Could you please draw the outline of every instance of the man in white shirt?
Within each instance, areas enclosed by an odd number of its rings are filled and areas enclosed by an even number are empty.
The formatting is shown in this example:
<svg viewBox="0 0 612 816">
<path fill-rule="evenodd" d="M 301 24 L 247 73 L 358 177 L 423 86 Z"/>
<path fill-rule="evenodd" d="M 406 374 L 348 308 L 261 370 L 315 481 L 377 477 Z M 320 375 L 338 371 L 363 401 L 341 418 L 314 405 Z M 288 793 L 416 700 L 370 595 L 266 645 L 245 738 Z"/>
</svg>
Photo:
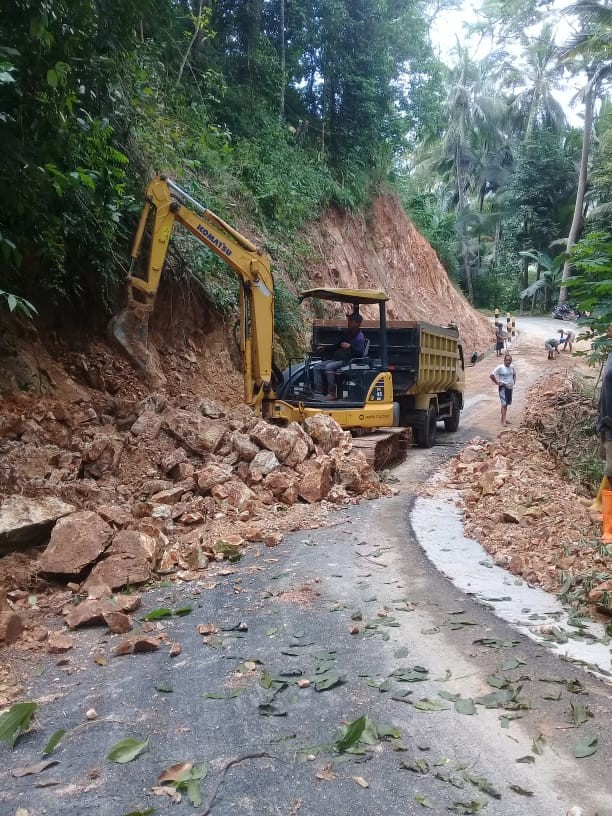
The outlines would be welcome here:
<svg viewBox="0 0 612 816">
<path fill-rule="evenodd" d="M 509 424 L 506 417 L 508 407 L 512 402 L 513 390 L 516 380 L 516 373 L 512 361 L 512 356 L 506 353 L 503 363 L 495 368 L 490 375 L 490 379 L 498 386 L 501 405 L 501 424 L 505 425 Z"/>
</svg>

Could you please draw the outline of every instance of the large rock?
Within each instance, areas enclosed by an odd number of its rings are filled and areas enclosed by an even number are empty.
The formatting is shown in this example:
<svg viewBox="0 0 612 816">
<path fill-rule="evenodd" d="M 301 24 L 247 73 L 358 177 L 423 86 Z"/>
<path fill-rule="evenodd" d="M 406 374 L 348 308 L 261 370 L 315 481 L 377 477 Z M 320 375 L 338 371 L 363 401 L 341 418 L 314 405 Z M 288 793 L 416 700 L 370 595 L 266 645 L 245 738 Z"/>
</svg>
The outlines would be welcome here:
<svg viewBox="0 0 612 816">
<path fill-rule="evenodd" d="M 298 467 L 298 471 L 303 475 L 299 486 L 299 496 L 308 503 L 313 503 L 318 502 L 325 498 L 332 486 L 334 469 L 332 460 L 328 457 L 321 456 L 314 459 L 308 460 Z"/>
<path fill-rule="evenodd" d="M 378 484 L 378 478 L 373 470 L 368 464 L 363 453 L 354 449 L 348 454 L 341 448 L 334 448 L 329 452 L 334 464 L 336 475 L 336 480 L 349 492 L 360 496 L 365 490 Z"/>
<path fill-rule="evenodd" d="M 132 434 L 143 439 L 149 440 L 153 440 L 157 438 L 161 430 L 163 421 L 160 415 L 149 409 L 144 411 L 133 424 L 130 429 Z"/>
<path fill-rule="evenodd" d="M 290 448 L 289 452 L 282 462 L 289 467 L 295 467 L 302 462 L 313 452 L 314 448 L 312 440 L 306 433 L 301 425 L 297 422 L 293 422 L 286 428 L 285 432 L 290 442 Z"/>
<path fill-rule="evenodd" d="M 278 468 L 280 464 L 276 454 L 268 450 L 260 450 L 251 462 L 249 468 L 251 479 L 256 482 L 260 481 L 270 473 Z"/>
<path fill-rule="evenodd" d="M 299 496 L 299 487 L 298 483 L 299 479 L 294 473 L 283 471 L 274 471 L 267 476 L 263 481 L 263 486 L 272 493 L 275 498 L 290 506 L 296 503 Z"/>
<path fill-rule="evenodd" d="M 41 571 L 56 574 L 78 575 L 85 567 L 97 560 L 109 545 L 114 531 L 97 513 L 82 510 L 60 519 L 53 529 L 49 543 L 39 561 Z"/>
<path fill-rule="evenodd" d="M 293 438 L 285 429 L 262 420 L 250 431 L 250 438 L 259 446 L 275 453 L 279 460 L 284 461 L 291 452 Z"/>
<path fill-rule="evenodd" d="M 141 558 L 155 565 L 159 553 L 161 549 L 161 541 L 143 532 L 136 530 L 124 530 L 116 533 L 110 546 L 106 551 L 105 556 L 116 555 L 128 555 L 137 558 Z M 107 583 L 102 581 L 97 583 Z"/>
<path fill-rule="evenodd" d="M 239 480 L 231 480 L 224 484 L 215 486 L 211 492 L 214 498 L 224 500 L 232 507 L 239 511 L 249 509 L 249 504 L 256 499 L 256 495 L 249 487 Z"/>
<path fill-rule="evenodd" d="M 233 449 L 237 452 L 241 460 L 248 461 L 252 461 L 259 451 L 259 447 L 253 442 L 247 434 L 242 433 L 239 431 L 235 431 L 232 435 L 231 440 Z"/>
<path fill-rule="evenodd" d="M 65 621 L 68 627 L 72 629 L 103 622 L 104 615 L 118 611 L 126 613 L 137 609 L 140 605 L 140 597 L 135 595 L 112 597 L 88 598 L 75 606 L 71 605 L 64 609 Z"/>
<path fill-rule="evenodd" d="M 182 446 L 193 453 L 201 455 L 219 450 L 227 432 L 227 427 L 225 423 L 207 418 L 202 415 L 183 410 L 178 409 L 164 411 L 162 428 L 179 441 Z"/>
<path fill-rule="evenodd" d="M 338 446 L 345 437 L 346 433 L 336 421 L 330 416 L 322 414 L 315 414 L 304 421 L 304 429 L 308 433 L 315 443 L 324 453 L 328 453 L 334 448 Z"/>
<path fill-rule="evenodd" d="M 46 539 L 57 520 L 74 512 L 75 507 L 52 497 L 42 497 L 38 499 L 33 499 L 18 495 L 12 495 L 1 501 L 0 508 L 0 552 L 6 552 L 12 549 L 37 545 Z"/>
<path fill-rule="evenodd" d="M 124 586 L 146 582 L 152 576 L 151 567 L 147 559 L 141 556 L 124 553 L 112 554 L 94 566 L 84 585 L 85 589 L 104 583 L 113 589 L 117 589 Z"/>
<path fill-rule="evenodd" d="M 108 434 L 98 433 L 91 442 L 86 445 L 82 451 L 83 460 L 82 469 L 84 478 L 98 479 L 103 475 L 116 472 L 124 449 L 124 441 Z"/>
<path fill-rule="evenodd" d="M 194 474 L 195 482 L 200 493 L 205 494 L 209 493 L 214 486 L 223 484 L 231 479 L 232 475 L 232 468 L 227 465 L 220 465 L 213 463 L 206 466 L 202 469 Z"/>
</svg>

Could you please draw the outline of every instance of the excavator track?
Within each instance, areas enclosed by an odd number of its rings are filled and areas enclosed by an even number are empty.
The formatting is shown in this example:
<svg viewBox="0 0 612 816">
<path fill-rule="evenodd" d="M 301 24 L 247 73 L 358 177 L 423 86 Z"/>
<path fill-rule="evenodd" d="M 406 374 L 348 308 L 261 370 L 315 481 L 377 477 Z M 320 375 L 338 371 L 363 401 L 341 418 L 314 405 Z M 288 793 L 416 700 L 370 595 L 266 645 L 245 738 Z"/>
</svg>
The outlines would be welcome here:
<svg viewBox="0 0 612 816">
<path fill-rule="evenodd" d="M 402 460 L 413 444 L 412 428 L 381 428 L 371 433 L 353 438 L 352 442 L 353 448 L 362 452 L 365 456 L 368 463 L 374 470 L 378 471 Z"/>
</svg>

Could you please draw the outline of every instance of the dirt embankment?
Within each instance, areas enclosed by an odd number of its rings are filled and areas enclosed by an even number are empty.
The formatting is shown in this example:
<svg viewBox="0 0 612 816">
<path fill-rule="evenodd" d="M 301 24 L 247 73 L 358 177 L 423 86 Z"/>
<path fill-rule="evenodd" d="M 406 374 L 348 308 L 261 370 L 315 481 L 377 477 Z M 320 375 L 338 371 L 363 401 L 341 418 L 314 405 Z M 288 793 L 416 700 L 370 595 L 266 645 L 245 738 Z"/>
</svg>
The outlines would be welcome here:
<svg viewBox="0 0 612 816">
<path fill-rule="evenodd" d="M 453 322 L 458 326 L 467 353 L 485 351 L 493 343 L 493 332 L 490 322 L 472 308 L 465 297 L 452 285 L 434 250 L 409 220 L 395 196 L 387 194 L 376 197 L 369 218 L 359 214 L 330 210 L 311 232 L 311 244 L 319 248 L 321 260 L 310 269 L 310 278 L 318 285 L 382 289 L 390 295 L 388 311 L 390 319 L 415 319 L 443 325 Z"/>
</svg>

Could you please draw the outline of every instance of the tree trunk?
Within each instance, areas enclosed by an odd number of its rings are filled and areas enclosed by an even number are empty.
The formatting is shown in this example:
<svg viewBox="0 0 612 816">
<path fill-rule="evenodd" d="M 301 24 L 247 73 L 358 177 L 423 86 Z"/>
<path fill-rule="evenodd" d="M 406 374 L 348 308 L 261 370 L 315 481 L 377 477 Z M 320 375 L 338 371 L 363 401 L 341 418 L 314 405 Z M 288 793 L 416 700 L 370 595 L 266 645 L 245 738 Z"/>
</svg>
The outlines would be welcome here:
<svg viewBox="0 0 612 816">
<path fill-rule="evenodd" d="M 182 59 L 176 82 L 176 86 L 180 85 L 185 67 L 190 53 L 197 40 L 201 33 L 202 13 L 203 0 L 199 0 L 198 10 L 194 26 L 195 30 Z"/>
<path fill-rule="evenodd" d="M 582 150 L 577 193 L 573 217 L 567 241 L 566 251 L 568 255 L 564 263 L 562 274 L 561 285 L 558 302 L 563 305 L 567 300 L 567 288 L 566 283 L 570 276 L 570 265 L 569 254 L 576 241 L 582 223 L 584 202 L 587 181 L 588 163 L 594 112 L 595 96 L 594 82 L 590 73 L 585 95 L 585 117 Z"/>
<path fill-rule="evenodd" d="M 280 58 L 281 80 L 280 103 L 280 111 L 281 121 L 284 117 L 285 103 L 286 71 L 285 31 L 285 0 L 279 0 L 279 10 L 280 46 Z"/>
<path fill-rule="evenodd" d="M 473 284 L 469 257 L 469 253 L 466 240 L 465 229 L 463 226 L 460 237 L 462 248 L 464 274 L 468 291 L 468 300 L 473 306 L 474 300 Z M 460 161 L 461 161 L 459 145 L 456 146 L 455 167 L 457 187 L 459 212 L 463 214 L 464 208 L 464 195 L 463 184 Z"/>
</svg>

